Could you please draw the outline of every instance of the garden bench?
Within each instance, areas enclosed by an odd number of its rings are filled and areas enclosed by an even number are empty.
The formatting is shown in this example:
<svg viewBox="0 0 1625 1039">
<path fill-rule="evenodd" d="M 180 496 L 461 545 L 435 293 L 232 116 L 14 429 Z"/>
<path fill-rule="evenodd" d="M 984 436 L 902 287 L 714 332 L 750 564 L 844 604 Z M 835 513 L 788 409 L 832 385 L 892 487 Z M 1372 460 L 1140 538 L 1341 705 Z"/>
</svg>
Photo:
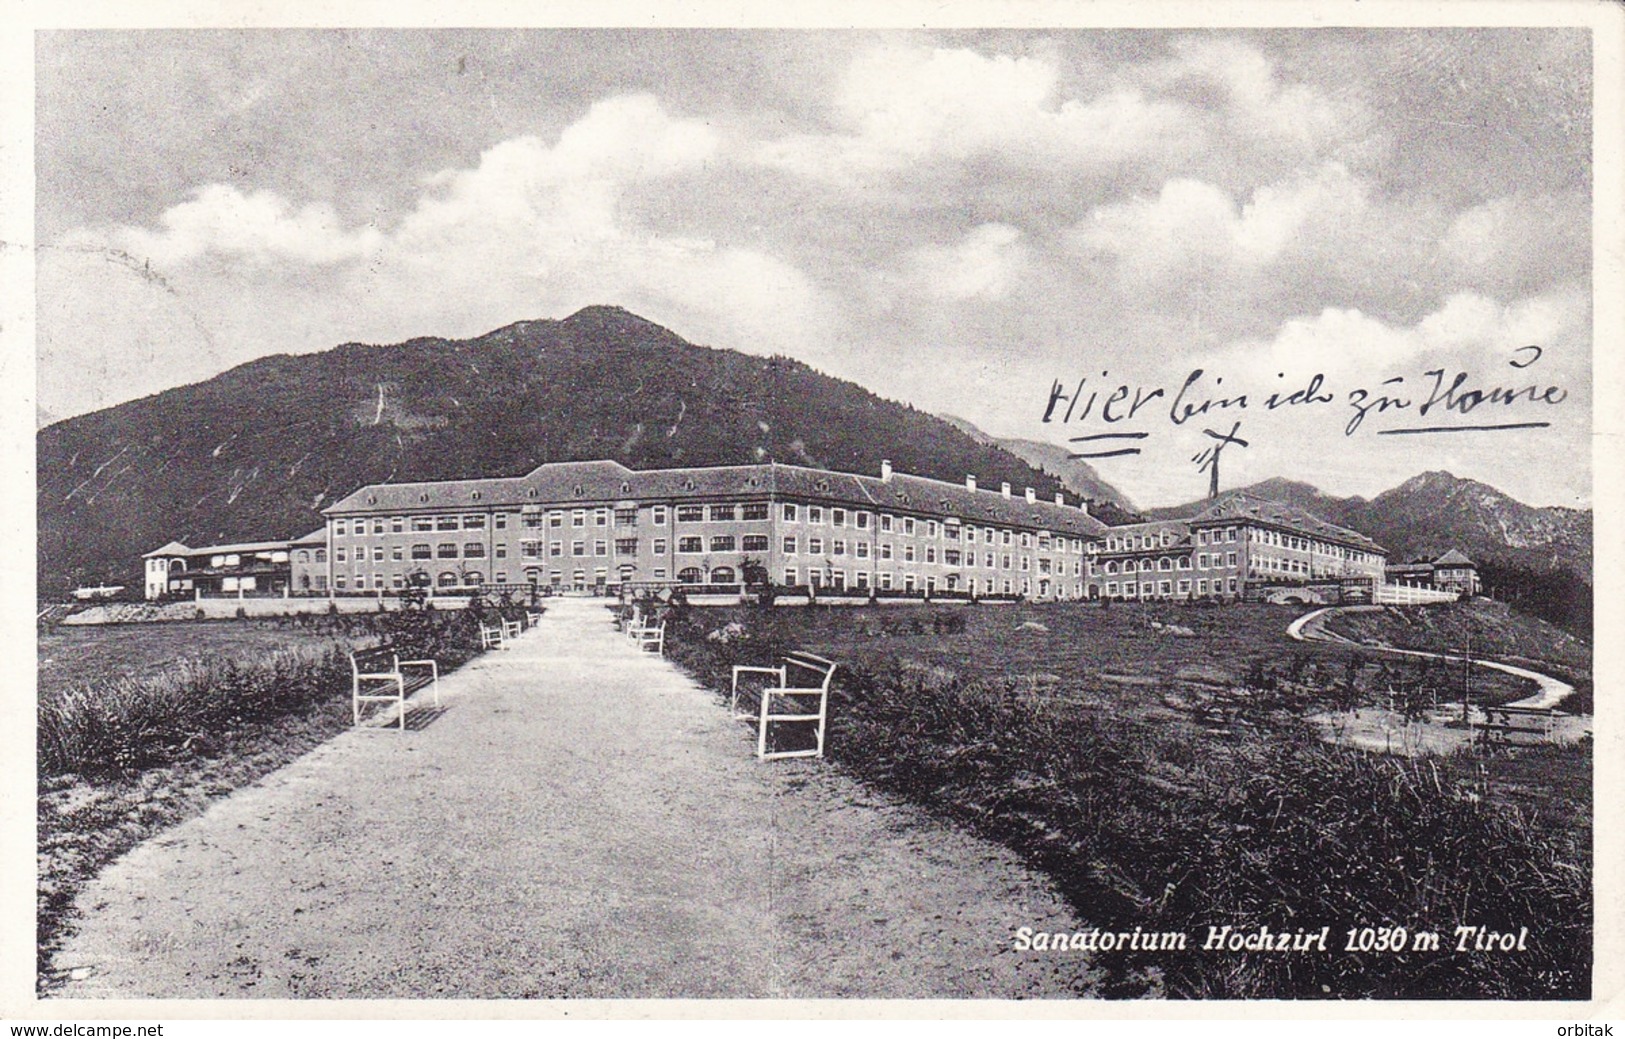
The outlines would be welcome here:
<svg viewBox="0 0 1625 1039">
<path fill-rule="evenodd" d="M 360 726 L 362 704 L 370 702 L 393 702 L 397 705 L 400 730 L 404 731 L 406 723 L 406 699 L 407 669 L 427 669 L 435 703 L 438 707 L 438 665 L 434 659 L 402 660 L 393 648 L 384 646 L 351 652 L 349 658 L 352 675 L 352 703 L 353 725 Z"/>
<path fill-rule="evenodd" d="M 832 661 L 810 653 L 798 651 L 785 656 L 780 667 L 733 666 L 731 709 L 735 719 L 757 718 L 758 723 L 757 757 L 762 761 L 792 757 L 823 757 L 829 688 L 838 665 Z M 768 752 L 769 727 L 774 724 L 809 724 L 814 726 L 815 747 L 801 750 Z M 758 708 L 754 714 L 739 710 L 739 681 L 741 674 L 764 674 L 777 679 L 777 685 L 768 685 L 761 690 Z M 788 675 L 793 671 L 816 676 L 816 684 L 791 686 Z M 806 702 L 816 697 L 816 709 Z"/>
<path fill-rule="evenodd" d="M 505 648 L 504 629 L 500 627 L 488 626 L 481 623 L 480 628 L 481 649 Z"/>
<path fill-rule="evenodd" d="M 510 639 L 516 638 L 523 632 L 523 625 L 521 621 L 517 620 L 510 621 L 505 619 L 501 621 L 501 627 L 504 643 Z"/>
<path fill-rule="evenodd" d="M 542 617 L 542 612 L 538 611 L 526 611 L 526 622 L 530 627 L 534 627 L 538 625 Z"/>
<path fill-rule="evenodd" d="M 631 637 L 640 651 L 652 648 L 657 655 L 663 655 L 665 621 L 661 621 L 656 624 L 648 624 L 630 628 Z"/>
<path fill-rule="evenodd" d="M 1484 742 L 1494 744 L 1525 744 L 1529 742 L 1539 743 L 1551 740 L 1555 724 L 1555 714 L 1550 708 L 1517 706 L 1484 707 L 1485 722 L 1475 726 L 1477 737 Z"/>
</svg>

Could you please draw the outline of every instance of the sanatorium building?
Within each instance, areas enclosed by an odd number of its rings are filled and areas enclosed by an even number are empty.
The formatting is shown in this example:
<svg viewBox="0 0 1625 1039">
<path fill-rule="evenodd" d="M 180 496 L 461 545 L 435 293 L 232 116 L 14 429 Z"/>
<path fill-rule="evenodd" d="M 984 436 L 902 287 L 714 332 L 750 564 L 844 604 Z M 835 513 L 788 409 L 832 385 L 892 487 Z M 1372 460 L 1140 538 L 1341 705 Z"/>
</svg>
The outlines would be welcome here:
<svg viewBox="0 0 1625 1039">
<path fill-rule="evenodd" d="M 697 591 L 739 591 L 751 563 L 776 586 L 821 594 L 1055 599 L 1242 598 L 1268 587 L 1384 580 L 1384 550 L 1369 539 L 1295 507 L 1238 492 L 1221 495 L 1189 518 L 1107 528 L 1080 503 L 978 486 L 973 475 L 958 484 L 896 472 L 884 461 L 876 477 L 773 463 L 634 471 L 612 461 L 547 463 L 520 477 L 366 485 L 324 510 L 325 526 L 297 540 L 194 548 L 173 542 L 145 556 L 147 597 L 207 595 L 390 595 L 417 585 L 445 594 L 512 588 L 593 591 L 682 586 Z"/>
</svg>

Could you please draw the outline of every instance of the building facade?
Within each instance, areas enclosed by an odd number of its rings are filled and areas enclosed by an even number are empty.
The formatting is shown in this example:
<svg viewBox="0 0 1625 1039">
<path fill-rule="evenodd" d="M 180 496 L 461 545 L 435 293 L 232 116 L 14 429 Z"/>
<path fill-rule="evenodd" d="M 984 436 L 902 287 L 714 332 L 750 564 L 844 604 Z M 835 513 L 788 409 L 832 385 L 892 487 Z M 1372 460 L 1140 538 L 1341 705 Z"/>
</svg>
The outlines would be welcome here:
<svg viewBox="0 0 1625 1039">
<path fill-rule="evenodd" d="M 1384 549 L 1365 536 L 1327 522 L 1302 509 L 1241 492 L 1220 495 L 1192 517 L 1113 527 L 1104 532 L 1095 555 L 1094 595 L 1116 599 L 1252 598 L 1272 585 L 1297 585 L 1352 580 L 1381 582 L 1384 571 Z"/>
<path fill-rule="evenodd" d="M 1464 597 L 1480 594 L 1481 584 L 1476 564 L 1460 550 L 1452 549 L 1437 558 L 1425 557 L 1387 566 L 1387 581 L 1395 585 L 1453 591 Z"/>
<path fill-rule="evenodd" d="M 144 555 L 144 593 L 149 600 L 171 597 L 214 597 L 219 596 L 256 597 L 289 595 L 294 587 L 292 568 L 292 543 L 285 541 L 269 541 L 206 546 L 192 549 L 176 540 Z M 301 542 L 313 536 L 325 536 L 325 530 L 318 530 Z"/>
<path fill-rule="evenodd" d="M 973 476 L 960 485 L 896 472 L 885 462 L 876 477 L 776 464 L 634 471 L 611 461 L 548 463 L 521 477 L 365 486 L 326 509 L 326 573 L 294 552 L 296 592 L 316 594 L 320 576 L 331 594 L 388 595 L 418 584 L 440 592 L 494 586 L 606 591 L 625 586 L 739 588 L 756 566 L 776 585 L 828 591 L 1081 598 L 1087 596 L 1089 547 L 1105 528 L 1079 504 L 1040 500 L 1030 488 L 1017 496 L 1006 483 L 997 491 L 979 489 Z"/>
</svg>

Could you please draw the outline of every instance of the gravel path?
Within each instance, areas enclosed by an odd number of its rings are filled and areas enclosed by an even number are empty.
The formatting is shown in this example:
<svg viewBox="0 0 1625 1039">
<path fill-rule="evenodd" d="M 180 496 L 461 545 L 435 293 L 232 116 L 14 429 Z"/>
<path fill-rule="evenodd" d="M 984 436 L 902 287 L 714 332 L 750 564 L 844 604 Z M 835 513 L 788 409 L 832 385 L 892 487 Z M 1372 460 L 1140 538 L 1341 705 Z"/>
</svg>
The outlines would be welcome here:
<svg viewBox="0 0 1625 1039">
<path fill-rule="evenodd" d="M 80 920 L 53 965 L 70 979 L 53 996 L 183 998 L 1043 997 L 1090 994 L 1096 980 L 1085 956 L 1013 952 L 1014 929 L 1073 930 L 1081 926 L 1045 881 L 1000 847 L 965 836 L 912 808 L 882 798 L 818 762 L 755 762 L 751 733 L 670 664 L 637 651 L 613 631 L 607 611 L 589 601 L 564 599 L 509 650 L 486 654 L 442 682 L 440 713 L 419 707 L 407 732 L 372 727 L 350 732 L 125 856 L 85 889 L 77 904 Z"/>
</svg>

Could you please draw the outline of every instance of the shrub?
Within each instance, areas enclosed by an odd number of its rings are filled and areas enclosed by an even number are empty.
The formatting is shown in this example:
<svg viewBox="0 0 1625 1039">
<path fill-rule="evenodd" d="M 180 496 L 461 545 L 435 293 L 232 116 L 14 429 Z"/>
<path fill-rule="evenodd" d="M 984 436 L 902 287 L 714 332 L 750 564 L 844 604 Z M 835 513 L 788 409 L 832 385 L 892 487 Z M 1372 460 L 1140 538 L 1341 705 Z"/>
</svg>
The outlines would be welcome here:
<svg viewBox="0 0 1625 1039">
<path fill-rule="evenodd" d="M 1188 952 L 1113 955 L 1100 961 L 1120 990 L 1145 968 L 1158 967 L 1172 996 L 1237 998 L 1416 997 L 1570 999 L 1590 995 L 1591 880 L 1574 837 L 1480 800 L 1442 777 L 1434 762 L 1391 758 L 1327 745 L 1294 717 L 1250 707 L 1252 729 L 1222 741 L 1099 715 L 1063 697 L 1037 697 L 1016 683 L 971 682 L 947 671 L 883 657 L 868 667 L 842 667 L 832 697 L 828 754 L 842 768 L 1018 851 L 1049 875 L 1090 927 L 1187 933 Z M 747 611 L 679 611 L 667 628 L 669 654 L 712 688 L 726 691 L 732 663 L 766 663 L 789 648 L 760 635 L 760 618 Z M 1209 926 L 1332 929 L 1328 954 L 1217 954 L 1200 951 Z M 1340 951 L 1348 928 L 1395 926 L 1439 932 L 1442 951 L 1399 955 Z M 1538 932 L 1528 951 L 1515 956 L 1454 953 L 1454 927 L 1465 924 Z M 707 632 L 727 629 L 729 639 L 706 639 Z"/>
</svg>

